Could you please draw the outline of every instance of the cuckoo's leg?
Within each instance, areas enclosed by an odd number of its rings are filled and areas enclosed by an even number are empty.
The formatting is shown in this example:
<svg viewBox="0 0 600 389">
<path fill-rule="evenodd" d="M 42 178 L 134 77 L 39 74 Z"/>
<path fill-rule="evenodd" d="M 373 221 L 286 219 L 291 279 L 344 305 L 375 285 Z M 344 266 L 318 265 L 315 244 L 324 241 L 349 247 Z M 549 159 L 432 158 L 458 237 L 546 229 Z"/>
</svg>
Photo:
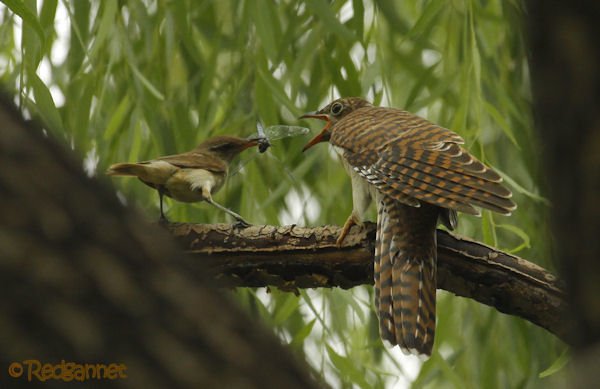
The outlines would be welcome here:
<svg viewBox="0 0 600 389">
<path fill-rule="evenodd" d="M 349 231 L 353 225 L 361 225 L 362 223 L 355 214 L 353 211 L 346 221 L 338 238 L 336 241 L 336 246 L 341 247 L 343 242 Z"/>
</svg>

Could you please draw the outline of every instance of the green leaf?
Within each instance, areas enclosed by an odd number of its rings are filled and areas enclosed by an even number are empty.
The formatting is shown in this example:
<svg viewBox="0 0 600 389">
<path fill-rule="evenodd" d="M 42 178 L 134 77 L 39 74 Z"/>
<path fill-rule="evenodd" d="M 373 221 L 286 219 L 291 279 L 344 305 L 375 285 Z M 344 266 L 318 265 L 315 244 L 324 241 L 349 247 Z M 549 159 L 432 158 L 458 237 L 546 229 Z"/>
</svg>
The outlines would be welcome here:
<svg viewBox="0 0 600 389">
<path fill-rule="evenodd" d="M 116 135 L 117 130 L 121 128 L 126 116 L 130 111 L 132 104 L 129 95 L 125 95 L 122 99 L 117 108 L 111 117 L 105 130 L 103 138 L 106 140 L 112 139 Z"/>
<path fill-rule="evenodd" d="M 496 227 L 499 228 L 504 229 L 513 233 L 522 239 L 522 243 L 514 248 L 507 250 L 511 253 L 515 253 L 523 249 L 531 247 L 530 242 L 530 238 L 528 234 L 522 229 L 514 225 L 506 224 L 497 224 Z"/>
<path fill-rule="evenodd" d="M 324 0 L 307 0 L 307 4 L 311 13 L 321 20 L 325 29 L 331 33 L 336 35 L 345 42 L 355 41 L 357 38 L 354 33 L 341 23 L 338 19 L 330 4 Z"/>
<path fill-rule="evenodd" d="M 339 370 L 342 375 L 342 378 L 349 379 L 353 382 L 364 388 L 370 387 L 364 378 L 364 372 L 357 369 L 351 358 L 342 356 L 340 354 L 336 353 L 334 349 L 328 345 L 326 345 L 326 349 L 329 357 L 334 366 Z"/>
<path fill-rule="evenodd" d="M 264 0 L 258 0 L 256 4 L 250 9 L 253 9 L 256 22 L 256 30 L 261 43 L 270 59 L 275 62 L 278 58 L 278 46 L 276 42 L 276 39 L 281 36 L 281 31 L 277 30 L 276 15 L 271 11 L 273 11 L 272 7 L 269 7 Z"/>
<path fill-rule="evenodd" d="M 511 127 L 504 117 L 493 105 L 486 101 L 483 101 L 483 106 L 486 112 L 494 119 L 495 123 L 499 125 L 502 130 L 505 134 L 516 147 L 519 148 L 519 146 Z"/>
<path fill-rule="evenodd" d="M 299 113 L 298 109 L 291 101 L 287 96 L 282 88 L 282 85 L 277 81 L 261 67 L 257 68 L 258 74 L 261 79 L 265 84 L 275 98 L 283 104 L 294 113 Z"/>
<path fill-rule="evenodd" d="M 65 132 L 62 120 L 59 112 L 47 87 L 39 77 L 34 73 L 29 76 L 35 99 L 35 107 L 44 122 L 50 131 L 57 135 Z"/>
<path fill-rule="evenodd" d="M 151 94 L 153 96 L 159 100 L 164 102 L 164 95 L 145 77 L 139 70 L 135 64 L 129 63 L 130 68 L 134 74 L 139 80 L 142 84 Z"/>
<path fill-rule="evenodd" d="M 101 12 L 100 21 L 92 46 L 89 52 L 89 56 L 94 59 L 95 59 L 104 47 L 104 44 L 107 39 L 114 31 L 115 20 L 118 14 L 118 5 L 117 0 L 104 0 L 99 12 Z"/>
<path fill-rule="evenodd" d="M 424 9 L 420 14 L 419 18 L 408 32 L 408 37 L 418 37 L 431 28 L 431 26 L 435 23 L 439 13 L 449 5 L 444 1 L 430 1 L 425 3 L 426 5 Z"/>
<path fill-rule="evenodd" d="M 565 348 L 559 357 L 553 362 L 551 366 L 539 374 L 539 378 L 545 378 L 555 374 L 560 371 L 564 369 L 564 368 L 571 359 L 570 354 L 568 348 Z"/>
<path fill-rule="evenodd" d="M 42 27 L 35 12 L 30 9 L 22 0 L 1 0 L 5 5 L 22 19 L 24 23 L 30 26 L 34 29 L 40 40 L 41 46 L 45 46 L 45 35 Z"/>
<path fill-rule="evenodd" d="M 547 206 L 551 206 L 550 201 L 546 198 L 540 195 L 530 191 L 526 189 L 519 184 L 509 176 L 496 168 L 493 169 L 503 178 L 504 182 L 505 181 L 513 188 L 518 192 Z"/>
<path fill-rule="evenodd" d="M 484 209 L 482 212 L 482 221 L 481 221 L 483 237 L 483 241 L 487 244 L 494 246 L 498 245 L 497 244 L 497 239 L 493 217 L 492 213 Z"/>
<path fill-rule="evenodd" d="M 291 294 L 287 294 L 284 299 L 283 305 L 278 305 L 273 318 L 273 325 L 279 326 L 283 324 L 298 308 L 299 304 L 298 299 L 295 295 Z"/>
<path fill-rule="evenodd" d="M 290 344 L 293 348 L 297 348 L 301 347 L 304 341 L 312 331 L 312 329 L 317 320 L 317 318 L 313 319 L 305 325 L 301 327 L 299 331 L 295 334 Z"/>
</svg>

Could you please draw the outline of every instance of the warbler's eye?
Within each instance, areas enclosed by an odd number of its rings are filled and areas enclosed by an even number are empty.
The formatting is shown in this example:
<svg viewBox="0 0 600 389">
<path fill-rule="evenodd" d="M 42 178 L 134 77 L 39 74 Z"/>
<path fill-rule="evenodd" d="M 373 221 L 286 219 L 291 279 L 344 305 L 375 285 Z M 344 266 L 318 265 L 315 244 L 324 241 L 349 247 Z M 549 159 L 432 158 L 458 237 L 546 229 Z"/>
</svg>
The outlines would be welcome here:
<svg viewBox="0 0 600 389">
<path fill-rule="evenodd" d="M 338 115 L 342 112 L 343 108 L 343 105 L 341 104 L 342 103 L 337 102 L 333 103 L 330 110 L 333 115 Z"/>
</svg>

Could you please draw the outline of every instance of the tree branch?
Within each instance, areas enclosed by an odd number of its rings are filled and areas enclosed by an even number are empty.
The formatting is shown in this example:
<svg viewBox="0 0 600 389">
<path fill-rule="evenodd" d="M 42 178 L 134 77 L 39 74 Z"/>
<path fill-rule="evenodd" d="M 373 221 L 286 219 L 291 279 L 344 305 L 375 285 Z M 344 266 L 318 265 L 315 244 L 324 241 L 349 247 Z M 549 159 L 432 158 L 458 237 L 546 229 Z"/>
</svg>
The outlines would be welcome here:
<svg viewBox="0 0 600 389">
<path fill-rule="evenodd" d="M 341 247 L 336 247 L 335 241 L 341 229 L 336 226 L 329 226 L 310 228 L 291 226 L 277 227 L 271 226 L 254 226 L 244 229 L 236 229 L 227 224 L 205 225 L 179 223 L 168 226 L 171 232 L 191 255 L 190 269 L 204 272 L 209 268 L 213 276 L 222 286 L 245 286 L 250 287 L 275 286 L 285 290 L 300 288 L 333 287 L 350 288 L 357 285 L 373 283 L 373 260 L 375 228 L 374 223 L 367 223 L 363 229 L 354 226 Z M 460 296 L 470 298 L 495 308 L 501 312 L 523 318 L 547 330 L 565 341 L 567 329 L 563 314 L 566 309 L 566 295 L 561 281 L 554 275 L 533 263 L 487 246 L 481 243 L 456 236 L 438 229 L 438 287 Z"/>
</svg>

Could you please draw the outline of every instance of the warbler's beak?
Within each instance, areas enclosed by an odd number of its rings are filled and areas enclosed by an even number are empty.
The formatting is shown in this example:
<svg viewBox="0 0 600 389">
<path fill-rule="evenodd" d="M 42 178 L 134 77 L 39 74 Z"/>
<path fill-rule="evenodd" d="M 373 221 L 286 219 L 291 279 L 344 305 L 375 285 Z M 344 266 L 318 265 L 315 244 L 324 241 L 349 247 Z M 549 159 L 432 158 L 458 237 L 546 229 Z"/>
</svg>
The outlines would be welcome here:
<svg viewBox="0 0 600 389">
<path fill-rule="evenodd" d="M 307 150 L 316 144 L 321 142 L 328 141 L 330 138 L 331 134 L 329 130 L 331 126 L 331 122 L 329 116 L 325 114 L 320 114 L 316 112 L 310 112 L 300 116 L 300 119 L 307 118 L 313 118 L 326 121 L 326 125 L 318 135 L 317 135 L 305 145 L 302 150 L 303 152 Z"/>
<path fill-rule="evenodd" d="M 262 138 L 249 138 L 248 140 L 247 138 L 247 143 L 242 146 L 242 151 L 254 146 L 258 145 L 259 141 Z"/>
</svg>

